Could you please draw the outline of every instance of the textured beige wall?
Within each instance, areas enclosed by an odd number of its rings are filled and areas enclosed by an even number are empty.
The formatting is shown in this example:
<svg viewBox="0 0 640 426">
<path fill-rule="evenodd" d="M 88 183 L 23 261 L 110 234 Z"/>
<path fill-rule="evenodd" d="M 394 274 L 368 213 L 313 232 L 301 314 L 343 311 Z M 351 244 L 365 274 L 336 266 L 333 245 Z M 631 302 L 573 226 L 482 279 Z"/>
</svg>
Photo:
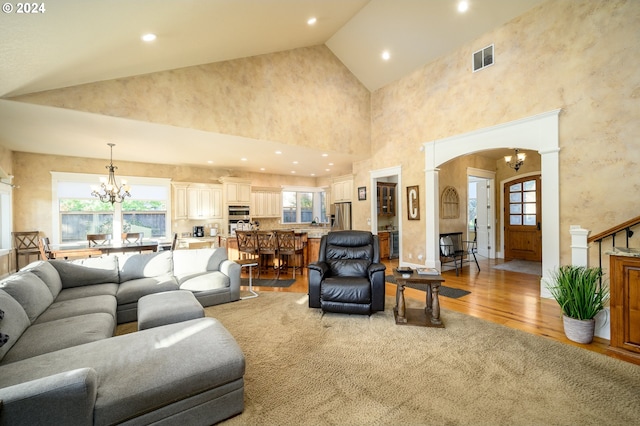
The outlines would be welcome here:
<svg viewBox="0 0 640 426">
<path fill-rule="evenodd" d="M 8 175 L 12 175 L 13 165 L 12 167 L 13 158 L 12 151 L 0 145 L 0 168 Z"/>
<path fill-rule="evenodd" d="M 570 262 L 569 225 L 578 224 L 596 233 L 639 214 L 637 196 L 640 186 L 637 170 L 640 154 L 638 138 L 640 134 L 640 24 L 640 1 L 551 0 L 430 64 L 372 94 L 372 168 L 377 169 L 399 164 L 403 166 L 403 183 L 424 181 L 423 164 L 414 160 L 421 143 L 451 136 L 560 108 L 560 189 L 561 262 Z M 495 43 L 495 64 L 477 73 L 471 73 L 471 52 Z M 424 235 L 412 232 L 412 238 L 420 239 L 412 244 L 424 247 Z M 441 172 L 440 181 L 447 179 Z"/>
<path fill-rule="evenodd" d="M 326 46 L 312 47 L 253 57 L 83 85 L 22 96 L 15 100 L 138 120 L 266 140 L 355 154 L 369 151 L 370 133 L 370 93 L 331 52 Z"/>
<path fill-rule="evenodd" d="M 105 174 L 105 166 L 109 160 L 103 160 L 13 152 L 15 176 L 14 183 L 21 187 L 14 190 L 14 230 L 26 230 L 37 229 L 45 235 L 52 236 L 52 186 L 51 171 L 77 173 Z M 170 178 L 176 182 L 219 183 L 218 179 L 227 172 L 214 169 L 117 161 L 115 164 L 118 168 L 116 176 L 133 176 Z M 278 186 L 282 185 L 303 186 L 316 186 L 315 178 L 261 174 L 240 174 L 236 177 L 250 179 L 253 186 Z M 178 232 L 189 230 L 189 223 L 177 223 Z M 91 192 L 89 187 L 87 193 Z"/>
</svg>

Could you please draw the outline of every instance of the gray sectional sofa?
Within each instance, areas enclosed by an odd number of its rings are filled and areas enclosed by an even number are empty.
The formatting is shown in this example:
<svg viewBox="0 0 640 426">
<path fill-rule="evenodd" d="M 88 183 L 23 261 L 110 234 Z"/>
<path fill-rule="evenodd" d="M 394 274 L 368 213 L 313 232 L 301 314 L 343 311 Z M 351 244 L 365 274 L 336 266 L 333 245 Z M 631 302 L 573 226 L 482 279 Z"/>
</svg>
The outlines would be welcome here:
<svg viewBox="0 0 640 426">
<path fill-rule="evenodd" d="M 143 254 L 114 255 L 71 262 L 59 261 L 40 261 L 31 264 L 0 282 L 0 343 L 5 342 L 0 347 L 0 425 L 9 424 L 103 425 L 110 424 L 212 424 L 243 411 L 243 381 L 245 361 L 242 351 L 227 330 L 214 318 L 202 318 L 160 326 L 125 335 L 113 337 L 117 324 L 136 320 L 138 299 L 144 295 L 181 289 L 191 291 L 204 306 L 239 300 L 240 266 L 228 260 L 225 249 L 201 249 Z"/>
</svg>

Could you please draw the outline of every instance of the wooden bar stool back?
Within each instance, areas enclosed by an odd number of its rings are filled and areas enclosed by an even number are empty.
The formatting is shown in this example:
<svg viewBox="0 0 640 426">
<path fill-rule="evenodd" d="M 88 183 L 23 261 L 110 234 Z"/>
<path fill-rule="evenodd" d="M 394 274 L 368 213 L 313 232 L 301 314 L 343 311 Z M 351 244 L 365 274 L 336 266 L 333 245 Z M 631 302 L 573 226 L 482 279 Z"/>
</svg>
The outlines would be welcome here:
<svg viewBox="0 0 640 426">
<path fill-rule="evenodd" d="M 259 279 L 261 270 L 266 270 L 270 269 L 269 262 L 271 259 L 271 267 L 273 267 L 273 260 L 275 259 L 277 252 L 277 241 L 274 232 L 270 231 L 257 231 L 256 233 L 258 245 L 258 253 L 260 260 L 260 266 L 258 269 L 258 277 Z M 277 273 L 279 274 L 280 270 L 278 269 Z"/>
<path fill-rule="evenodd" d="M 257 258 L 259 253 L 256 232 L 254 231 L 242 231 L 236 230 L 236 234 L 239 254 L 241 259 L 244 259 L 248 258 L 253 259 Z"/>
<path fill-rule="evenodd" d="M 279 257 L 282 269 L 283 265 L 287 268 L 289 267 L 289 263 L 284 261 L 285 255 L 289 260 L 293 257 L 293 263 L 291 267 L 293 268 L 293 277 L 295 280 L 295 272 L 297 267 L 301 267 L 301 262 L 298 261 L 300 256 L 303 254 L 303 248 L 300 240 L 296 238 L 295 231 L 276 231 L 278 257 Z"/>
</svg>

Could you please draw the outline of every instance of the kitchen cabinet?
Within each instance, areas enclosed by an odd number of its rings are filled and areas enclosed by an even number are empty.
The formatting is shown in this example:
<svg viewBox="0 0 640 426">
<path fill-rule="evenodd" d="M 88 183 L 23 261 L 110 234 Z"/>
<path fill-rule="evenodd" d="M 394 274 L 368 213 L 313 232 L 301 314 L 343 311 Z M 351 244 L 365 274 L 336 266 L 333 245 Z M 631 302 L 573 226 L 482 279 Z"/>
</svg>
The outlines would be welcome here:
<svg viewBox="0 0 640 426">
<path fill-rule="evenodd" d="M 319 255 L 321 238 L 308 238 L 307 240 L 308 252 L 308 262 L 310 263 L 314 263 L 318 261 Z"/>
<path fill-rule="evenodd" d="M 188 211 L 188 219 L 205 219 L 222 218 L 222 199 L 221 189 L 209 186 L 194 184 L 196 185 L 190 185 L 187 189 Z"/>
<path fill-rule="evenodd" d="M 610 290 L 611 330 L 610 343 L 612 350 L 640 360 L 640 257 L 610 255 Z"/>
<path fill-rule="evenodd" d="M 220 247 L 225 247 L 227 250 L 228 259 L 234 261 L 239 259 L 239 254 L 237 242 L 237 238 L 229 236 L 220 236 Z"/>
<path fill-rule="evenodd" d="M 177 183 L 173 185 L 174 200 L 173 198 L 174 210 L 174 219 L 194 219 L 201 220 L 222 218 L 222 187 L 219 185 L 213 185 L 194 183 Z"/>
<path fill-rule="evenodd" d="M 223 182 L 225 201 L 226 205 L 250 205 L 251 201 L 251 185 L 250 181 L 235 178 L 222 178 L 221 181 Z"/>
<path fill-rule="evenodd" d="M 173 219 L 188 219 L 188 213 L 187 192 L 188 184 L 172 184 L 173 188 L 173 202 L 174 210 Z"/>
<path fill-rule="evenodd" d="M 281 193 L 274 191 L 256 191 L 251 193 L 251 218 L 259 218 L 280 217 L 282 216 L 281 205 Z"/>
<path fill-rule="evenodd" d="M 383 259 L 389 259 L 390 257 L 390 233 L 388 232 L 379 232 L 378 234 L 380 249 L 380 258 Z"/>
<path fill-rule="evenodd" d="M 332 203 L 347 202 L 351 202 L 353 195 L 353 179 L 348 179 L 342 180 L 333 181 L 332 188 Z"/>
<path fill-rule="evenodd" d="M 379 216 L 396 216 L 396 183 L 377 182 L 377 212 Z"/>
</svg>

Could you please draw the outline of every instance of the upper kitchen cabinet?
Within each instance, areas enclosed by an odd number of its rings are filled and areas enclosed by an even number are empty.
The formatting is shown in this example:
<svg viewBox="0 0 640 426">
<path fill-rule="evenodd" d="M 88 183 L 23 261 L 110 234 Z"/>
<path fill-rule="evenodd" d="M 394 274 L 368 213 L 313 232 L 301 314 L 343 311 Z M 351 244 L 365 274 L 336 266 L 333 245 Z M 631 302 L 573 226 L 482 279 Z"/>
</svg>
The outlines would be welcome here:
<svg viewBox="0 0 640 426">
<path fill-rule="evenodd" d="M 275 188 L 253 188 L 251 195 L 251 218 L 268 218 L 281 217 L 282 213 L 281 208 L 281 192 Z"/>
<path fill-rule="evenodd" d="M 333 180 L 332 187 L 332 203 L 347 202 L 351 202 L 353 197 L 353 178 L 352 174 L 347 176 L 342 176 Z"/>
<path fill-rule="evenodd" d="M 251 205 L 251 182 L 243 179 L 226 177 L 220 179 L 223 184 L 225 198 L 224 202 L 228 205 Z"/>
<path fill-rule="evenodd" d="M 222 218 L 222 186 L 193 183 L 174 183 L 174 219 L 192 219 L 201 220 Z"/>
<path fill-rule="evenodd" d="M 396 216 L 396 183 L 377 182 L 377 212 L 379 216 Z"/>
<path fill-rule="evenodd" d="M 188 208 L 187 193 L 188 183 L 172 183 L 173 191 L 173 203 L 174 209 L 173 218 L 178 220 L 181 219 L 188 219 Z"/>
</svg>

